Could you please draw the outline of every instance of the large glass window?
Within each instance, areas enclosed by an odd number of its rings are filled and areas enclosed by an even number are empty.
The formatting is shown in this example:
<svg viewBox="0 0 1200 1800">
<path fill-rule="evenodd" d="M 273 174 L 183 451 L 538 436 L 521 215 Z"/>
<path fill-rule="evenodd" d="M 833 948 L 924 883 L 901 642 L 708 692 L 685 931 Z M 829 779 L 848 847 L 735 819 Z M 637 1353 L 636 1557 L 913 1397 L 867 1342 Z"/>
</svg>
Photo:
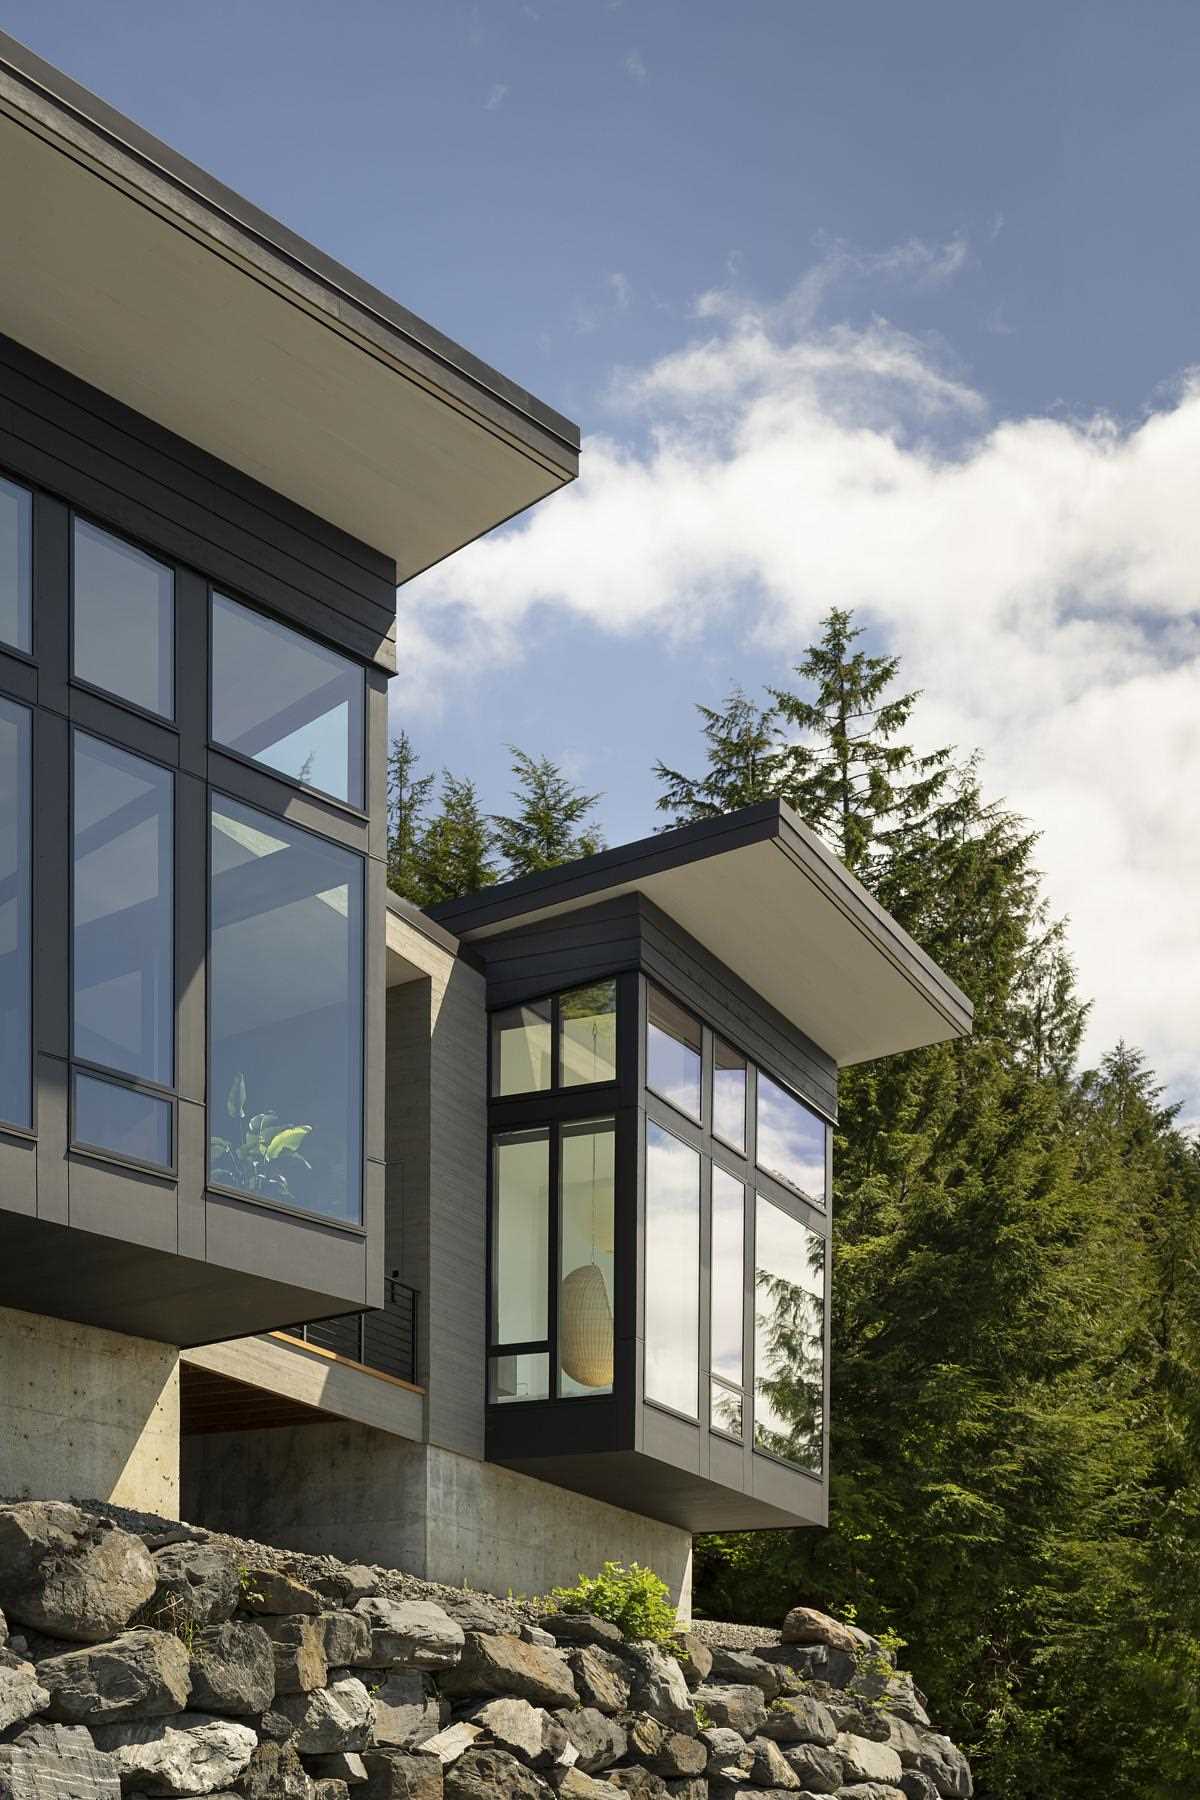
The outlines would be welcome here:
<svg viewBox="0 0 1200 1800">
<path fill-rule="evenodd" d="M 647 1083 L 656 1093 L 697 1121 L 701 1114 L 701 1029 L 698 1021 L 659 989 L 648 986 L 647 1064 Z"/>
<path fill-rule="evenodd" d="M 739 1152 L 744 1152 L 746 1139 L 747 1062 L 745 1056 L 717 1038 L 714 1042 L 713 1067 L 713 1133 Z"/>
<path fill-rule="evenodd" d="M 559 996 L 560 1085 L 566 1087 L 614 1080 L 616 1075 L 616 983 L 611 979 L 571 990 Z"/>
<path fill-rule="evenodd" d="M 615 1127 L 612 1119 L 568 1124 L 560 1130 L 560 1276 L 558 1324 L 559 1392 L 564 1398 L 612 1391 L 614 1340 L 613 1320 Z"/>
<path fill-rule="evenodd" d="M 110 1070 L 165 1087 L 174 1085 L 173 777 L 166 769 L 78 731 L 74 734 L 72 963 L 74 1056 Z"/>
<path fill-rule="evenodd" d="M 495 1139 L 493 1178 L 492 1303 L 493 1343 L 503 1346 L 542 1342 L 548 1338 L 548 1277 L 550 1186 L 550 1133 L 545 1127 L 528 1131 L 509 1133 Z"/>
<path fill-rule="evenodd" d="M 173 1163 L 173 1104 L 159 1096 L 77 1070 L 74 1075 L 72 1141 L 81 1146 L 101 1149 L 121 1158 L 168 1169 Z"/>
<path fill-rule="evenodd" d="M 214 1183 L 259 1198 L 353 1223 L 361 1220 L 363 1075 L 363 866 L 360 857 L 232 799 L 214 795 L 211 803 L 210 900 L 210 1178 Z"/>
<path fill-rule="evenodd" d="M 32 497 L 28 491 L 0 478 L 0 642 L 28 654 L 32 647 L 31 619 L 32 555 Z"/>
<path fill-rule="evenodd" d="M 172 570 L 136 547 L 77 517 L 73 529 L 73 674 L 152 713 L 168 718 L 174 714 L 173 654 L 174 599 Z"/>
<path fill-rule="evenodd" d="M 0 1121 L 27 1128 L 32 1125 L 31 1061 L 31 714 L 25 707 L 0 698 Z"/>
<path fill-rule="evenodd" d="M 742 1183 L 722 1169 L 714 1166 L 712 1178 L 711 1319 L 711 1366 L 713 1374 L 738 1387 L 743 1383 L 744 1206 L 745 1191 Z"/>
<path fill-rule="evenodd" d="M 364 670 L 341 655 L 218 593 L 212 599 L 211 731 L 214 741 L 291 778 L 359 808 L 363 806 Z"/>
<path fill-rule="evenodd" d="M 498 1097 L 547 1090 L 552 1086 L 552 1001 L 547 999 L 499 1011 L 492 1015 L 492 1091 Z"/>
<path fill-rule="evenodd" d="M 756 1158 L 758 1167 L 794 1188 L 819 1205 L 824 1205 L 826 1196 L 826 1151 L 828 1127 L 820 1117 L 760 1069 L 757 1082 L 757 1133 Z"/>
<path fill-rule="evenodd" d="M 700 1174 L 700 1154 L 648 1120 L 646 1128 L 645 1354 L 644 1395 L 692 1418 L 698 1415 L 699 1385 Z"/>
<path fill-rule="evenodd" d="M 760 1195 L 756 1205 L 754 1446 L 813 1474 L 821 1471 L 823 1453 L 825 1240 Z"/>
</svg>

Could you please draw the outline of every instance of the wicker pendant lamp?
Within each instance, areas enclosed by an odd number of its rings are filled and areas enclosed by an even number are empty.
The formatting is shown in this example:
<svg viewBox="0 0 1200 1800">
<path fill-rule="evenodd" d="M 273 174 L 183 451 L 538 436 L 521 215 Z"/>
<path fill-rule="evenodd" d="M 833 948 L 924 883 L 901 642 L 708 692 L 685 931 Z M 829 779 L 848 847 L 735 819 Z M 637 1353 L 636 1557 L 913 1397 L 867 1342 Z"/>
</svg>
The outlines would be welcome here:
<svg viewBox="0 0 1200 1800">
<path fill-rule="evenodd" d="M 574 1268 L 563 1280 L 560 1295 L 559 1350 L 563 1372 L 581 1386 L 596 1389 L 611 1387 L 613 1376 L 613 1318 L 603 1274 L 594 1262 Z"/>
</svg>

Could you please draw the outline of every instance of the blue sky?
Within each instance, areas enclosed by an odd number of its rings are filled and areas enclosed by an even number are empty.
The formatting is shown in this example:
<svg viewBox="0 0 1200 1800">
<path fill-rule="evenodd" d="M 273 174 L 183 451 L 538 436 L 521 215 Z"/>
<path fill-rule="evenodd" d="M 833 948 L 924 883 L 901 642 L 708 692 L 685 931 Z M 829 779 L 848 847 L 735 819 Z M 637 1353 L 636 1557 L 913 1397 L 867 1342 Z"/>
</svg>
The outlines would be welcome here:
<svg viewBox="0 0 1200 1800">
<path fill-rule="evenodd" d="M 1122 1033 L 1145 1044 L 1189 1106 L 1200 1112 L 1200 961 L 1191 895 L 1200 883 L 1194 796 L 1200 764 L 1200 527 L 1193 495 L 1200 438 L 1200 236 L 1193 227 L 1200 135 L 1200 9 L 1193 0 L 985 5 L 845 0 L 479 0 L 474 4 L 211 0 L 202 8 L 137 0 L 8 0 L 3 27 L 583 425 L 586 473 L 577 490 L 405 590 L 400 611 L 406 662 L 393 698 L 429 761 L 476 777 L 489 806 L 505 805 L 504 738 L 563 760 L 602 802 L 612 842 L 653 826 L 651 761 L 696 762 L 693 701 L 783 676 L 829 603 L 847 602 L 927 691 L 920 733 L 983 749 L 995 784 L 1044 828 L 1043 858 L 1054 904 L 1070 912 L 1085 985 L 1099 996 L 1090 1051 Z"/>
</svg>

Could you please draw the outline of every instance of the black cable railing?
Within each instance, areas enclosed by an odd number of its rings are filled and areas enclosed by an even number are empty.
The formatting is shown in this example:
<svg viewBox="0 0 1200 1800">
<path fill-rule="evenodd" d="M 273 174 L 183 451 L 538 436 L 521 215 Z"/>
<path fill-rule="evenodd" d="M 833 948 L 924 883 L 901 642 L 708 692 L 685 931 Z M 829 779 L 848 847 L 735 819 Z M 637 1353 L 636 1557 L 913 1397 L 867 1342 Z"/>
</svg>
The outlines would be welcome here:
<svg viewBox="0 0 1200 1800">
<path fill-rule="evenodd" d="M 330 1351 L 411 1383 L 416 1381 L 416 1292 L 392 1277 L 386 1279 L 384 1306 L 379 1310 L 318 1321 L 294 1328 L 293 1334 L 315 1347 Z"/>
</svg>

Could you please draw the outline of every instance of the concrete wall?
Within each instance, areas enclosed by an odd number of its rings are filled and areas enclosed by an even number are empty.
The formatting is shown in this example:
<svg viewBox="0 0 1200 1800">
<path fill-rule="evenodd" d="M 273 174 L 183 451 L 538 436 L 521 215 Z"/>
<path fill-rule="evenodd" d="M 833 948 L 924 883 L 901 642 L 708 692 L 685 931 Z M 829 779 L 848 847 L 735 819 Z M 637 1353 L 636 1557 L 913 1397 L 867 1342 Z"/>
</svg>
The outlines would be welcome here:
<svg viewBox="0 0 1200 1800">
<path fill-rule="evenodd" d="M 490 1591 L 537 1594 L 596 1570 L 608 1559 L 651 1565 L 668 1585 L 683 1617 L 691 1616 L 691 1542 L 687 1532 L 477 1460 L 350 1423 L 330 1422 L 253 1432 L 206 1434 L 185 1440 L 183 1448 L 183 1512 L 191 1521 L 280 1545 L 396 1567 L 428 1579 Z"/>
<path fill-rule="evenodd" d="M 179 1357 L 174 1347 L 31 1313 L 0 1308 L 0 1495 L 66 1499 L 97 1498 L 171 1517 L 179 1517 Z"/>
</svg>

